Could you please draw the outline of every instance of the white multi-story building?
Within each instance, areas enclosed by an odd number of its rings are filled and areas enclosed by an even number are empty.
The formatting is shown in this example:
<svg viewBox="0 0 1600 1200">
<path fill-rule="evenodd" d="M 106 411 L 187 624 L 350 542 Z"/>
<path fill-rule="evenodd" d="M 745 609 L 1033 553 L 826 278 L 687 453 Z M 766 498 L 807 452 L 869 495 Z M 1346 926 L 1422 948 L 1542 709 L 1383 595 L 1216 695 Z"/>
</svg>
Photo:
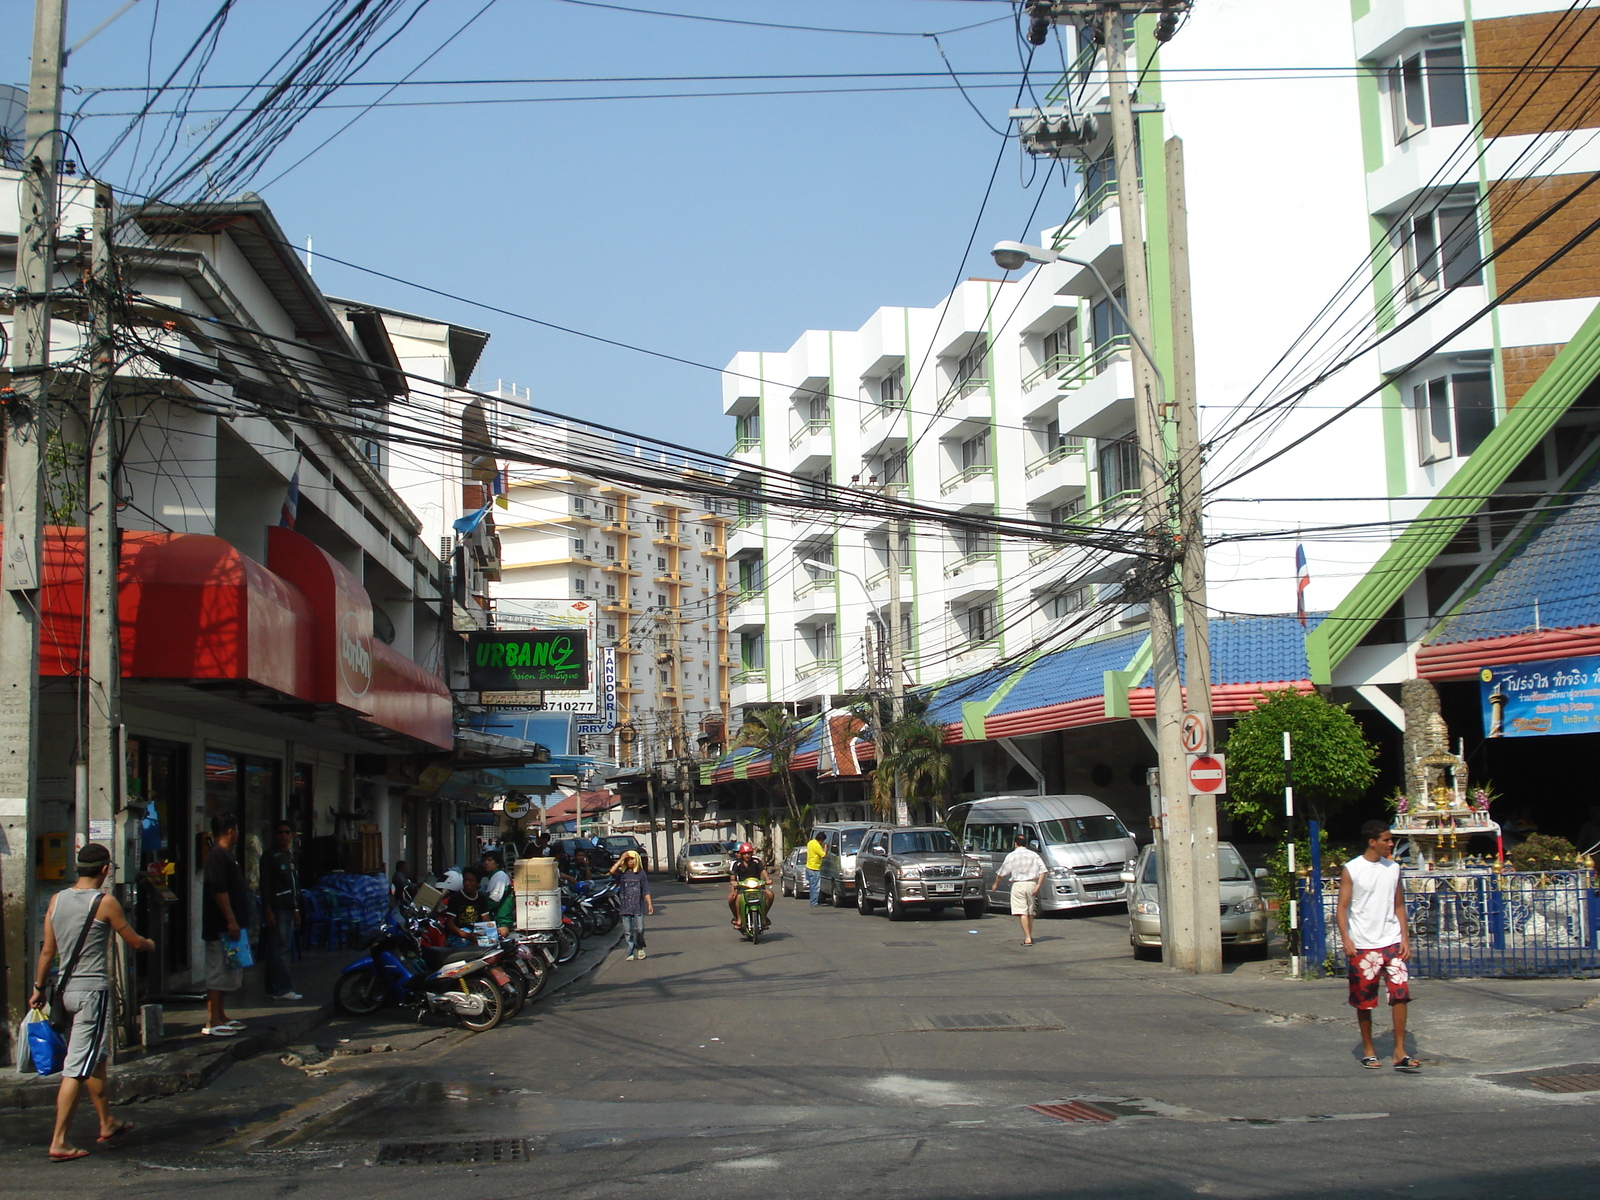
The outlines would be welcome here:
<svg viewBox="0 0 1600 1200">
<path fill-rule="evenodd" d="M 509 473 L 507 506 L 496 521 L 501 547 L 501 573 L 490 589 L 497 603 L 519 599 L 586 599 L 596 604 L 598 644 L 616 649 L 619 728 L 602 746 L 591 742 L 588 748 L 626 768 L 701 756 L 726 746 L 729 716 L 727 621 L 726 517 L 684 493 L 631 488 L 555 468 L 513 467 Z M 607 435 L 584 429 L 540 426 L 542 440 L 577 450 L 577 458 L 626 456 L 632 451 Z M 671 465 L 654 461 L 649 475 L 673 474 Z"/>
</svg>

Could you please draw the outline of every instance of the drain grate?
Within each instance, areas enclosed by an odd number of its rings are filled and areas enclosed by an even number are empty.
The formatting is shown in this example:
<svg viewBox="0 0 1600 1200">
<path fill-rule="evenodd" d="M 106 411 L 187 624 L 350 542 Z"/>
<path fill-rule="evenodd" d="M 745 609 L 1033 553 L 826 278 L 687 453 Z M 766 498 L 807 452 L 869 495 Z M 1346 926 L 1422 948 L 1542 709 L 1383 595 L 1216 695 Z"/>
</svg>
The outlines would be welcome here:
<svg viewBox="0 0 1600 1200">
<path fill-rule="evenodd" d="M 1117 1119 L 1115 1114 L 1093 1105 L 1080 1101 L 1073 1101 L 1051 1104 L 1027 1105 L 1028 1111 L 1033 1111 L 1062 1122 L 1099 1123 L 1108 1123 Z"/>
<path fill-rule="evenodd" d="M 528 1138 L 506 1138 L 502 1137 L 443 1141 L 405 1142 L 388 1142 L 380 1144 L 376 1161 L 377 1165 L 428 1165 L 524 1163 L 531 1161 L 530 1143 Z"/>
<path fill-rule="evenodd" d="M 1526 1082 L 1533 1087 L 1550 1093 L 1580 1093 L 1600 1091 L 1600 1072 L 1587 1074 L 1555 1075 L 1539 1075 L 1526 1077 Z"/>
<path fill-rule="evenodd" d="M 900 948 L 909 947 L 931 947 L 936 945 L 934 941 L 912 940 L 906 940 L 902 941 L 887 941 L 883 942 L 883 946 Z"/>
<path fill-rule="evenodd" d="M 959 1014 L 934 1014 L 916 1019 L 918 1027 L 925 1030 L 940 1031 L 1007 1031 L 1058 1030 L 1062 1028 L 1059 1019 L 1048 1013 L 1036 1011 L 1014 1011 Z"/>
</svg>

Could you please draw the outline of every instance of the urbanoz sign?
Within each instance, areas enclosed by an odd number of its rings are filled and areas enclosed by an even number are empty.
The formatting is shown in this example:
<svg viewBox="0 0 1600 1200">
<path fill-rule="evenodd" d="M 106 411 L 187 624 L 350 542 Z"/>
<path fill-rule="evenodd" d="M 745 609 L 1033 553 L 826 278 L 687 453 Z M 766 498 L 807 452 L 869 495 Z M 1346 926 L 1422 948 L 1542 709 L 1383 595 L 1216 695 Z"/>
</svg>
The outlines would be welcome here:
<svg viewBox="0 0 1600 1200">
<path fill-rule="evenodd" d="M 1490 739 L 1600 732 L 1600 656 L 1583 656 L 1483 668 L 1479 674 L 1485 733 Z"/>
<path fill-rule="evenodd" d="M 590 686 L 588 632 L 575 630 L 480 631 L 468 634 L 468 663 L 469 687 L 474 690 L 497 692 L 532 691 L 584 691 Z"/>
</svg>

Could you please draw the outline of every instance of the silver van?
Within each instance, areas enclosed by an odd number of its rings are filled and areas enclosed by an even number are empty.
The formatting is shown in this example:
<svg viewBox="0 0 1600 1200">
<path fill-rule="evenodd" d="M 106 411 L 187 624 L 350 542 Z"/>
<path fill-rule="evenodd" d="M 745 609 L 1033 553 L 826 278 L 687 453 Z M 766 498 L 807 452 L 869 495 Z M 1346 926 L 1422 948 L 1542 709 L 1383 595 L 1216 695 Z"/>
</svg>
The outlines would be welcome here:
<svg viewBox="0 0 1600 1200">
<path fill-rule="evenodd" d="M 875 825 L 871 822 L 836 822 L 817 825 L 812 833 L 827 845 L 827 853 L 821 868 L 820 888 L 822 901 L 839 908 L 853 906 L 856 871 L 856 857 L 865 832 Z"/>
<path fill-rule="evenodd" d="M 1034 796 L 986 798 L 964 806 L 962 843 L 967 853 L 977 856 L 982 865 L 989 905 L 1009 909 L 1009 880 L 997 891 L 995 880 L 999 866 L 1014 848 L 1014 837 L 1020 832 L 1045 861 L 1051 877 L 1039 891 L 1040 911 L 1055 911 L 1125 901 L 1129 890 L 1121 874 L 1131 871 L 1138 852 L 1137 844 L 1111 809 L 1102 802 L 1084 795 Z"/>
</svg>

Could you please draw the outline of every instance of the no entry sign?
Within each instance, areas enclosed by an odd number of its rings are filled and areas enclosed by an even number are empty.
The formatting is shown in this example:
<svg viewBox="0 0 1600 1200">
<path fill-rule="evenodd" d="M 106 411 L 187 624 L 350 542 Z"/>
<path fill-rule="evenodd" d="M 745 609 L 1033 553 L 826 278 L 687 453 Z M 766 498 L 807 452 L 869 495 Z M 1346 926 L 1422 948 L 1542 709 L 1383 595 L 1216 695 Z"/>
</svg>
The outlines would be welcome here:
<svg viewBox="0 0 1600 1200">
<path fill-rule="evenodd" d="M 1225 758 L 1220 754 L 1189 754 L 1187 758 L 1187 773 L 1190 794 L 1218 795 L 1227 793 Z"/>
</svg>

